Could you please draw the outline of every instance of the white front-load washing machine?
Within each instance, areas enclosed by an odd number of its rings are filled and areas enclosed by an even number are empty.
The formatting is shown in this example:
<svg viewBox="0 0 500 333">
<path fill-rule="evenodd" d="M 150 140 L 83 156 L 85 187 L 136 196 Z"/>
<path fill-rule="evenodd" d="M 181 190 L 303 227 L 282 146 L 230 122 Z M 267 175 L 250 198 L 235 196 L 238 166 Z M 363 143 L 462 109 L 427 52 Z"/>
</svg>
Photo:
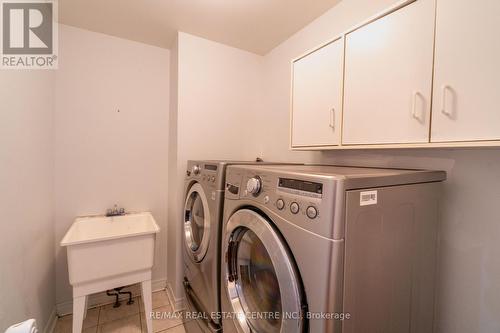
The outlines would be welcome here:
<svg viewBox="0 0 500 333">
<path fill-rule="evenodd" d="M 222 325 L 224 333 L 297 333 L 302 332 L 321 333 L 412 332 L 427 333 L 432 332 L 437 215 L 439 184 L 446 176 L 445 172 L 325 166 L 229 166 L 226 175 L 226 191 L 222 231 L 221 280 Z"/>
<path fill-rule="evenodd" d="M 184 314 L 186 320 L 184 325 L 188 333 L 205 332 L 221 332 L 220 303 L 220 254 L 222 214 L 225 184 L 226 169 L 228 165 L 273 164 L 265 162 L 207 160 L 200 160 L 198 161 L 188 161 L 187 166 L 184 191 L 185 199 L 183 210 L 183 237 L 184 287 L 186 303 L 186 310 Z"/>
</svg>

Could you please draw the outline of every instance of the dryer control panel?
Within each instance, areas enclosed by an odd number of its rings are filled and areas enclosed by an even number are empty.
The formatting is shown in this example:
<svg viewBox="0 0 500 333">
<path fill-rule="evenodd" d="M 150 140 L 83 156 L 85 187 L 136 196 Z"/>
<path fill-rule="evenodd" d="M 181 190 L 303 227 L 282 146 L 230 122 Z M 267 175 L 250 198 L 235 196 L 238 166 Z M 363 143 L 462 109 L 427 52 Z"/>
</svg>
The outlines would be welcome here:
<svg viewBox="0 0 500 333">
<path fill-rule="evenodd" d="M 218 165 L 204 162 L 189 161 L 186 171 L 186 180 L 189 181 L 189 180 L 198 182 L 204 187 L 212 191 L 216 191 L 219 187 L 220 177 L 218 173 Z"/>
<path fill-rule="evenodd" d="M 257 204 L 256 208 L 264 208 L 269 210 L 290 222 L 308 230 L 327 237 L 331 237 L 334 211 L 333 207 L 335 191 L 334 183 L 322 179 L 269 172 L 263 172 L 259 169 L 248 166 L 245 168 L 229 167 L 226 177 L 226 191 L 225 195 L 228 200 L 247 200 Z"/>
</svg>

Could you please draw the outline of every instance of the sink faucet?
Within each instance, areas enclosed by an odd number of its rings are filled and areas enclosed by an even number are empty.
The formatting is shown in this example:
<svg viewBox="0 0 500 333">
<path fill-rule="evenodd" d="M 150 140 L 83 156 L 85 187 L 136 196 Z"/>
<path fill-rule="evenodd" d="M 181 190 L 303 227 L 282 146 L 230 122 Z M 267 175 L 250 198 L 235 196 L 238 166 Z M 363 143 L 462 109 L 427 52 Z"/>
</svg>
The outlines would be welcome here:
<svg viewBox="0 0 500 333">
<path fill-rule="evenodd" d="M 114 208 L 111 208 L 107 209 L 106 214 L 106 216 L 118 216 L 125 215 L 125 209 L 123 208 L 118 208 L 118 207 L 115 203 Z"/>
</svg>

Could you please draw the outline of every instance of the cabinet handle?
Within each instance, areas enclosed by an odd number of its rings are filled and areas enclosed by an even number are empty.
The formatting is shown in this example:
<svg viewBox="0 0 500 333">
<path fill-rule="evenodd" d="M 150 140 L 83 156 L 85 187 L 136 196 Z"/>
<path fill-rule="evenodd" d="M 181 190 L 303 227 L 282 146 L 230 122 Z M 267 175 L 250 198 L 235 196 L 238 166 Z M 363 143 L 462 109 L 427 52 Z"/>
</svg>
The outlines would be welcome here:
<svg viewBox="0 0 500 333">
<path fill-rule="evenodd" d="M 331 108 L 330 111 L 330 121 L 329 125 L 333 130 L 335 127 L 335 108 Z"/>
<path fill-rule="evenodd" d="M 416 107 L 417 103 L 417 99 L 420 97 L 423 98 L 423 96 L 420 92 L 416 91 L 413 95 L 412 108 L 412 117 L 417 120 L 422 122 L 425 120 L 420 117 Z"/>
<path fill-rule="evenodd" d="M 447 91 L 451 89 L 452 88 L 448 85 L 444 85 L 442 88 L 442 94 L 441 109 L 441 113 L 449 117 L 451 116 L 451 112 L 447 110 L 446 103 L 446 99 Z"/>
</svg>

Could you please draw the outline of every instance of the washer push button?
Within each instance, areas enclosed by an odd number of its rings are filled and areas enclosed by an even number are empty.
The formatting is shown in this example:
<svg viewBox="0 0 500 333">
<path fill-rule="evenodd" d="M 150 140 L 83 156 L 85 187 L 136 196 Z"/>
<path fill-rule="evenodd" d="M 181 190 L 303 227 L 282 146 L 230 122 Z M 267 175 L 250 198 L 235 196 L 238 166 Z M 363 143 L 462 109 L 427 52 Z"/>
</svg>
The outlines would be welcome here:
<svg viewBox="0 0 500 333">
<path fill-rule="evenodd" d="M 283 210 L 285 206 L 285 203 L 283 199 L 278 199 L 276 202 L 276 206 L 278 209 L 279 210 Z"/>
<path fill-rule="evenodd" d="M 292 202 L 290 206 L 290 210 L 293 214 L 297 214 L 299 212 L 300 208 L 299 204 L 296 202 Z"/>
<path fill-rule="evenodd" d="M 306 215 L 311 219 L 317 218 L 318 212 L 316 208 L 317 207 L 312 206 L 308 206 L 306 210 Z"/>
</svg>

